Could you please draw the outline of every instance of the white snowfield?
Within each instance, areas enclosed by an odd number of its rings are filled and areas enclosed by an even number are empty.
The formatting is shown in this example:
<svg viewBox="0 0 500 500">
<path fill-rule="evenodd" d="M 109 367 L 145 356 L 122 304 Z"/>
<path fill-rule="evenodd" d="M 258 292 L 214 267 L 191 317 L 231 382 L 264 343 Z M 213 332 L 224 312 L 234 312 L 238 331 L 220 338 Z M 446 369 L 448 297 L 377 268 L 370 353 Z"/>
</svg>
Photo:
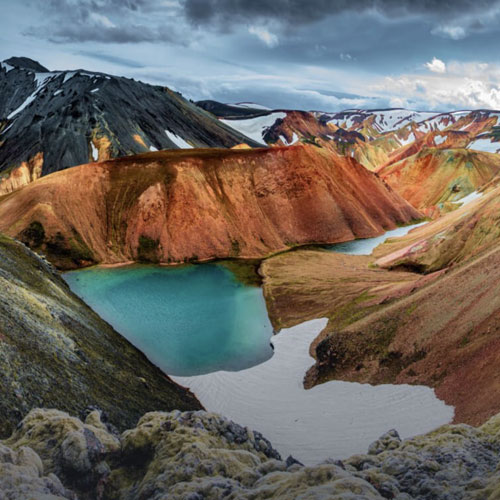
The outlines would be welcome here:
<svg viewBox="0 0 500 500">
<path fill-rule="evenodd" d="M 477 191 L 475 191 L 460 199 L 456 200 L 453 201 L 456 203 L 460 203 L 461 205 L 459 206 L 464 206 L 472 202 L 477 199 L 482 197 L 484 193 L 480 193 Z"/>
<path fill-rule="evenodd" d="M 170 130 L 165 130 L 165 132 L 168 138 L 181 149 L 189 149 L 194 147 L 188 143 L 182 138 L 174 133 L 169 131 Z"/>
<path fill-rule="evenodd" d="M 444 143 L 447 139 L 447 135 L 445 134 L 446 135 L 435 136 L 434 138 L 434 142 L 436 145 L 440 145 Z"/>
<path fill-rule="evenodd" d="M 59 75 L 59 73 L 32 73 L 36 84 L 35 89 L 25 100 L 19 107 L 10 113 L 7 117 L 9 120 L 15 116 L 23 110 L 33 102 L 40 91 L 44 88 L 48 81 L 55 77 Z"/>
<path fill-rule="evenodd" d="M 341 459 L 356 453 L 366 453 L 368 445 L 390 429 L 395 428 L 405 438 L 429 431 L 452 420 L 454 409 L 437 399 L 432 389 L 420 386 L 398 385 L 371 385 L 336 381 L 328 382 L 308 390 L 303 389 L 303 378 L 306 371 L 315 361 L 309 354 L 310 345 L 327 323 L 327 319 L 317 319 L 283 330 L 271 339 L 275 349 L 273 357 L 260 365 L 238 372 L 219 372 L 193 377 L 171 377 L 177 382 L 190 388 L 207 410 L 220 413 L 240 424 L 263 433 L 285 458 L 290 454 L 307 465 L 316 464 L 328 458 Z"/>
<path fill-rule="evenodd" d="M 470 149 L 485 152 L 494 153 L 498 153 L 500 149 L 500 142 L 492 142 L 492 138 L 478 138 L 470 143 L 467 147 L 467 149 Z"/>
<path fill-rule="evenodd" d="M 402 139 L 398 137 L 398 142 L 402 145 L 400 146 L 405 146 L 410 144 L 413 143 L 416 139 L 416 138 L 413 132 L 410 132 L 410 133 L 406 139 Z"/>
<path fill-rule="evenodd" d="M 316 115 L 325 115 L 330 117 L 329 122 L 346 129 L 357 129 L 356 125 L 369 118 L 374 116 L 373 127 L 378 133 L 385 133 L 398 130 L 412 123 L 416 123 L 419 131 L 425 133 L 436 131 L 442 131 L 451 126 L 455 131 L 454 126 L 458 120 L 472 113 L 472 111 L 465 110 L 445 113 L 435 112 L 421 112 L 403 109 L 374 110 L 350 109 L 337 113 L 316 113 Z M 500 116 L 500 112 L 484 110 L 486 111 L 476 112 L 475 119 L 480 116 L 491 117 L 496 118 L 497 123 Z M 469 127 L 470 123 L 462 126 L 459 130 L 465 130 Z M 407 145 L 408 141 L 398 139 L 403 145 Z"/>
<path fill-rule="evenodd" d="M 4 62 L 0 62 L 0 67 L 5 69 L 7 73 L 13 69 L 15 68 L 9 64 Z"/>
<path fill-rule="evenodd" d="M 285 146 L 290 146 L 298 142 L 299 138 L 297 134 L 294 132 L 293 131 L 292 139 L 289 143 L 284 135 L 280 135 L 281 142 L 282 141 Z"/>
<path fill-rule="evenodd" d="M 92 157 L 94 161 L 95 162 L 99 161 L 98 160 L 99 153 L 98 150 L 92 141 L 90 143 L 92 151 Z"/>
<path fill-rule="evenodd" d="M 388 132 L 402 128 L 412 122 L 419 122 L 436 115 L 436 113 L 428 112 L 419 112 L 411 110 L 401 109 L 377 110 L 372 111 L 366 110 L 355 109 L 353 110 L 347 110 L 338 114 L 332 114 L 332 119 L 328 121 L 340 127 L 345 124 L 345 129 L 350 129 L 353 125 L 370 117 L 375 116 L 373 124 L 374 128 L 380 133 Z"/>
<path fill-rule="evenodd" d="M 236 130 L 251 139 L 265 146 L 266 144 L 263 137 L 269 128 L 273 126 L 278 119 L 283 119 L 286 117 L 286 113 L 282 112 L 274 112 L 267 115 L 250 119 L 234 120 L 227 120 L 221 119 L 220 121 L 226 125 Z"/>
<path fill-rule="evenodd" d="M 29 71 L 29 74 L 33 75 L 36 85 L 36 87 L 32 94 L 30 94 L 20 106 L 9 114 L 6 118 L 11 119 L 21 112 L 35 100 L 38 94 L 46 85 L 50 81 L 64 73 L 64 76 L 62 84 L 63 85 L 70 79 L 76 75 L 81 75 L 96 79 L 95 81 L 103 76 L 101 75 L 78 71 L 60 72 L 37 72 Z M 7 68 L 7 72 L 14 68 L 6 63 L 0 63 L 2 67 Z M 53 97 L 62 92 L 62 88 L 54 92 Z M 93 93 L 97 92 L 99 88 L 95 88 L 89 92 Z"/>
</svg>

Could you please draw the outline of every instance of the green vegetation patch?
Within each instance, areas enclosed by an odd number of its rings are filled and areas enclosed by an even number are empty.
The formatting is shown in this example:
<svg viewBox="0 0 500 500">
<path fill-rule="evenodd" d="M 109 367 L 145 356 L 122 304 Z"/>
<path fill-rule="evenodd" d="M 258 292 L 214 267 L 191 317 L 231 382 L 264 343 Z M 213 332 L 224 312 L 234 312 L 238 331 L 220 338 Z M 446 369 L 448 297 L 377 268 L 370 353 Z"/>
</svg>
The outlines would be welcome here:
<svg viewBox="0 0 500 500">
<path fill-rule="evenodd" d="M 217 264 L 223 266 L 233 273 L 234 276 L 237 281 L 247 286 L 261 287 L 262 282 L 262 278 L 259 272 L 261 261 L 252 259 L 250 260 L 235 259 L 233 260 L 224 260 L 217 262 Z"/>
</svg>

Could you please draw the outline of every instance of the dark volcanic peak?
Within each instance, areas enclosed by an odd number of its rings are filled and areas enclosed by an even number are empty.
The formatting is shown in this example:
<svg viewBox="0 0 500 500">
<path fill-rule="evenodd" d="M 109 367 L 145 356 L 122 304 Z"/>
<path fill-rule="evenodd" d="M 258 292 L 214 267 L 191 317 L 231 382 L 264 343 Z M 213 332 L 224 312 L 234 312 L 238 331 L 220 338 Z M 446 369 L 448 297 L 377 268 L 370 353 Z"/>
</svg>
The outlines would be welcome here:
<svg viewBox="0 0 500 500">
<path fill-rule="evenodd" d="M 0 64 L 0 180 L 0 194 L 11 191 L 43 175 L 80 164 L 155 150 L 200 147 L 232 147 L 243 142 L 255 146 L 255 142 L 221 122 L 212 115 L 166 87 L 154 86 L 126 78 L 82 70 L 49 72 L 44 68 L 39 72 L 5 62 Z"/>
<path fill-rule="evenodd" d="M 49 70 L 38 62 L 32 59 L 25 57 L 12 57 L 2 62 L 17 68 L 20 68 L 32 70 L 36 72 L 49 72 Z"/>
<path fill-rule="evenodd" d="M 196 101 L 196 105 L 220 118 L 231 119 L 236 119 L 251 118 L 268 115 L 273 111 L 259 107 L 252 107 L 252 103 L 244 104 L 226 104 L 211 100 Z"/>
</svg>

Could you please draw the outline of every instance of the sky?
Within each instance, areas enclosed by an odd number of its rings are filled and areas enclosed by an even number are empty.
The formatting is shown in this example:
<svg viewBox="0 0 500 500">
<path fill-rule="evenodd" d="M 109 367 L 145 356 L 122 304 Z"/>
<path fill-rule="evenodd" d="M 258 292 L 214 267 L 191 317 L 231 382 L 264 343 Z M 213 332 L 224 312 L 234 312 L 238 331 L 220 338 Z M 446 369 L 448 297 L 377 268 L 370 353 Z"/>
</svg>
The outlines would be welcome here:
<svg viewBox="0 0 500 500">
<path fill-rule="evenodd" d="M 120 75 L 171 88 L 194 100 L 213 99 L 223 102 L 251 101 L 274 108 L 338 111 L 349 108 L 403 107 L 421 110 L 444 111 L 459 109 L 500 109 L 500 0 L 132 0 L 0 0 L 0 61 L 16 55 L 29 57 L 54 70 L 84 69 Z"/>
</svg>

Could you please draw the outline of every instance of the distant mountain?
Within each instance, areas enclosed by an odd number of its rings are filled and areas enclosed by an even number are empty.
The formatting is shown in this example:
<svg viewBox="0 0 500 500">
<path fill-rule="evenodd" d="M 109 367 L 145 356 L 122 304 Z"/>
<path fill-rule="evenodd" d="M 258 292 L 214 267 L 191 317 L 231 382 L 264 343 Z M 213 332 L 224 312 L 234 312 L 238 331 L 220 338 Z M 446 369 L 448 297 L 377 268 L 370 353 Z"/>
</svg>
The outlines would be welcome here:
<svg viewBox="0 0 500 500">
<path fill-rule="evenodd" d="M 37 62 L 24 57 L 13 57 L 0 64 L 0 194 L 10 191 L 46 174 L 75 165 L 154 150 L 197 147 L 231 147 L 240 143 L 257 144 L 219 121 L 212 115 L 166 87 L 154 86 L 126 78 L 82 70 L 70 71 L 49 71 Z"/>
<path fill-rule="evenodd" d="M 272 111 L 257 105 L 253 105 L 253 103 L 231 104 L 226 104 L 211 100 L 196 101 L 196 105 L 213 114 L 218 118 L 234 119 L 251 118 L 270 114 Z"/>
</svg>

